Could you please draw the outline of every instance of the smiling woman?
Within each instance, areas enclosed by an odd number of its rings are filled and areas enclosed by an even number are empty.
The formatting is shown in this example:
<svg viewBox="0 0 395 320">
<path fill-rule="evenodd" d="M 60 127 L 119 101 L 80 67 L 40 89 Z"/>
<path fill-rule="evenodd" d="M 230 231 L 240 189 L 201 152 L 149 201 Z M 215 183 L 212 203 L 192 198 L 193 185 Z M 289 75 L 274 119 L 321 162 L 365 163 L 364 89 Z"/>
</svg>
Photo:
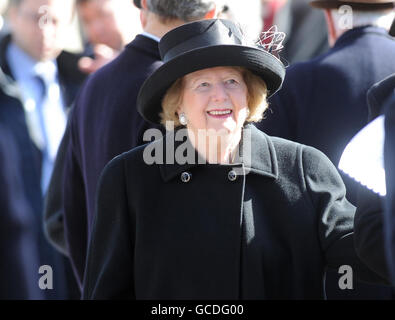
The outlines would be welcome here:
<svg viewBox="0 0 395 320">
<path fill-rule="evenodd" d="M 260 121 L 267 106 L 267 88 L 264 80 L 245 68 L 239 67 L 214 67 L 193 72 L 177 80 L 168 90 L 163 99 L 162 103 L 161 124 L 168 128 L 172 126 L 186 125 L 190 132 L 189 137 L 194 137 L 191 142 L 201 155 L 210 162 L 212 158 L 218 159 L 224 163 L 229 162 L 240 139 L 242 128 L 246 121 L 255 122 Z M 229 144 L 229 149 L 224 145 L 209 146 L 210 141 L 213 142 L 217 141 L 208 138 L 214 134 L 223 136 L 223 134 L 229 136 L 228 143 L 222 139 L 223 144 Z M 204 137 L 206 149 L 199 148 L 199 138 Z M 214 155 L 207 154 L 210 150 L 215 150 Z M 225 153 L 221 154 L 222 149 Z"/>
<path fill-rule="evenodd" d="M 184 25 L 169 32 L 160 41 L 161 55 L 165 63 L 148 78 L 142 87 L 138 99 L 138 109 L 145 119 L 157 124 L 175 121 L 178 127 L 164 137 L 119 156 L 110 162 L 102 173 L 97 194 L 97 212 L 88 250 L 83 297 L 90 299 L 219 299 L 321 299 L 325 298 L 324 279 L 326 268 L 338 269 L 344 265 L 350 266 L 357 277 L 372 281 L 382 280 L 361 263 L 355 254 L 353 240 L 353 220 L 355 208 L 345 199 L 345 187 L 336 169 L 324 155 L 316 149 L 278 138 L 268 136 L 248 123 L 260 119 L 266 106 L 266 96 L 272 96 L 281 86 L 285 72 L 282 62 L 264 48 L 246 43 L 240 28 L 228 20 L 205 20 Z M 181 162 L 167 156 L 185 145 L 184 150 L 194 150 L 202 162 L 191 161 Z M 147 163 L 143 154 L 154 146 L 162 150 L 167 160 L 163 163 Z M 220 158 L 213 159 L 207 149 L 219 154 Z M 184 141 L 178 136 L 184 130 L 186 134 Z M 211 135 L 218 139 L 207 139 Z"/>
</svg>

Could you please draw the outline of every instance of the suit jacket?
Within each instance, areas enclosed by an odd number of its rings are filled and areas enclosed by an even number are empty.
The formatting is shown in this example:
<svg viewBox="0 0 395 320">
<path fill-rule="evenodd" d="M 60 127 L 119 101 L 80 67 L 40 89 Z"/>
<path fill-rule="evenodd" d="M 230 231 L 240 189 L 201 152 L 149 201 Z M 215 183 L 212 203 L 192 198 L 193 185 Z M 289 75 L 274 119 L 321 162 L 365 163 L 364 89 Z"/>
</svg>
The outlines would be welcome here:
<svg viewBox="0 0 395 320">
<path fill-rule="evenodd" d="M 326 268 L 338 269 L 342 265 L 352 266 L 355 275 L 370 281 L 382 280 L 367 269 L 356 256 L 353 244 L 353 219 L 355 208 L 345 199 L 345 187 L 336 169 L 326 157 L 316 149 L 264 134 L 253 126 L 248 125 L 244 130 L 241 146 L 251 143 L 251 154 L 242 151 L 243 158 L 230 165 L 204 164 L 188 163 L 184 164 L 160 162 L 150 165 L 146 163 L 145 149 L 161 151 L 166 155 L 166 137 L 146 146 L 139 147 L 114 159 L 103 172 L 98 190 L 97 209 L 88 255 L 83 297 L 87 299 L 200 299 L 232 300 L 237 299 L 321 299 L 325 297 L 323 280 Z M 191 144 L 187 142 L 175 142 L 175 151 Z M 240 173 L 232 179 L 231 171 Z M 181 179 L 189 173 L 190 181 Z"/>
<path fill-rule="evenodd" d="M 78 282 L 82 285 L 89 233 L 95 209 L 95 197 L 98 179 L 105 165 L 114 157 L 142 143 L 145 130 L 150 127 L 141 117 L 138 113 L 135 104 L 140 87 L 146 78 L 161 65 L 159 51 L 157 42 L 139 34 L 116 59 L 98 71 L 89 78 L 77 100 L 69 119 L 68 127 L 58 153 L 57 163 L 52 179 L 58 181 L 52 184 L 47 196 L 47 222 L 51 222 L 51 217 L 55 215 L 53 222 L 46 225 L 47 229 L 53 226 L 59 229 L 59 221 L 62 225 L 62 215 L 64 215 L 66 246 L 64 250 L 69 254 Z M 54 236 L 52 241 L 58 241 L 62 242 L 62 237 Z M 49 234 L 57 234 L 54 230 L 48 230 Z"/>
<path fill-rule="evenodd" d="M 42 226 L 43 197 L 41 190 L 41 173 L 42 151 L 34 138 L 34 132 L 35 128 L 29 126 L 29 124 L 26 120 L 25 112 L 19 88 L 10 70 L 5 54 L 12 37 L 8 35 L 0 41 L 0 124 L 5 127 L 14 140 L 16 147 L 16 151 L 20 157 L 19 166 L 17 171 L 20 176 L 18 179 L 22 180 L 23 189 L 27 202 L 34 217 L 35 223 L 30 226 L 36 230 L 39 238 L 38 240 L 40 251 L 40 265 L 50 265 L 58 271 L 54 273 L 54 290 L 50 290 L 46 291 L 47 298 L 68 298 L 68 283 L 70 281 L 65 279 L 65 269 L 69 268 L 66 260 L 51 247 L 45 238 Z M 78 72 L 76 61 L 79 58 L 70 53 L 62 52 L 57 59 L 60 86 L 65 105 L 70 107 L 81 84 L 84 79 L 84 75 Z M 34 273 L 38 276 L 38 269 L 34 269 Z"/>
<path fill-rule="evenodd" d="M 266 113 L 267 118 L 260 123 L 258 127 L 265 132 L 271 135 L 278 136 L 315 147 L 325 153 L 336 166 L 346 146 L 353 136 L 366 124 L 368 117 L 368 108 L 366 98 L 367 91 L 374 84 L 395 72 L 395 64 L 393 60 L 395 53 L 395 40 L 388 35 L 386 30 L 374 27 L 359 27 L 346 32 L 337 41 L 334 47 L 324 54 L 308 62 L 296 64 L 288 69 L 283 88 L 273 98 L 270 102 L 270 110 Z M 347 188 L 347 197 L 354 205 L 356 202 L 356 184 L 346 176 L 342 175 Z"/>
<path fill-rule="evenodd" d="M 37 284 L 37 278 L 40 258 L 39 254 L 37 229 L 30 227 L 36 223 L 23 188 L 23 182 L 18 171 L 20 159 L 13 137 L 9 133 L 0 123 L 0 226 L 1 229 L 0 234 L 0 299 L 43 299 L 43 293 Z"/>
</svg>

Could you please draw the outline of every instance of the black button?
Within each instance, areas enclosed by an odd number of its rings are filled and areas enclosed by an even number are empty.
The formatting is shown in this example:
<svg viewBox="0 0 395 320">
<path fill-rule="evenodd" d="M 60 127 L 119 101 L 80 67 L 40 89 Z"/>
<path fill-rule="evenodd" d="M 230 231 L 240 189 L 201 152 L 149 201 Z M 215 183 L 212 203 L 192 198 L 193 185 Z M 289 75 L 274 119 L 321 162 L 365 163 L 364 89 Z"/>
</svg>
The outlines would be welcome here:
<svg viewBox="0 0 395 320">
<path fill-rule="evenodd" d="M 191 180 L 192 176 L 193 175 L 187 172 L 183 172 L 181 175 L 181 180 L 183 183 L 187 183 Z"/>
<path fill-rule="evenodd" d="M 228 175 L 228 179 L 233 182 L 234 181 L 236 181 L 237 177 L 237 173 L 233 170 L 229 172 Z"/>
</svg>

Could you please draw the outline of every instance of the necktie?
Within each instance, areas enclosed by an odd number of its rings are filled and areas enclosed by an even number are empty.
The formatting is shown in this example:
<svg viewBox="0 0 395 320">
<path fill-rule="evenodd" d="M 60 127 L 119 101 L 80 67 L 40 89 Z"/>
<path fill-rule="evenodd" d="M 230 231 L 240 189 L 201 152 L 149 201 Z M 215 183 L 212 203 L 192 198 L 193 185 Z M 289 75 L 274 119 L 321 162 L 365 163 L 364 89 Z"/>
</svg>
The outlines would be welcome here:
<svg viewBox="0 0 395 320">
<path fill-rule="evenodd" d="M 59 85 L 54 81 L 55 77 L 50 74 L 40 74 L 35 77 L 40 86 L 41 90 L 37 104 L 37 113 L 44 143 L 43 153 L 42 174 L 42 191 L 45 192 L 49 183 L 57 151 L 65 129 L 66 118 L 61 101 Z"/>
</svg>

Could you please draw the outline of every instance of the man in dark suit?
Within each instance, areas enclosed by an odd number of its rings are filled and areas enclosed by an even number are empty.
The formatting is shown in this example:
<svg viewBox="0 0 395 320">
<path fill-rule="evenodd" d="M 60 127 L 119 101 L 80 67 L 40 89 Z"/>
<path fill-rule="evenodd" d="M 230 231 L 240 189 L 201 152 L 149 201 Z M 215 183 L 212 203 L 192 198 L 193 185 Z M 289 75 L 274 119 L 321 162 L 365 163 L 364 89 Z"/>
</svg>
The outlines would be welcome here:
<svg viewBox="0 0 395 320">
<path fill-rule="evenodd" d="M 46 190 L 58 145 L 62 137 L 68 110 L 85 76 L 78 71 L 78 57 L 63 51 L 61 46 L 64 39 L 61 35 L 70 23 L 73 11 L 73 1 L 47 0 L 11 0 L 8 15 L 10 33 L 0 40 L 0 122 L 14 141 L 17 155 L 20 159 L 16 170 L 23 189 L 23 195 L 13 194 L 13 197 L 26 198 L 26 202 L 34 218 L 29 231 L 37 235 L 36 243 L 40 251 L 39 264 L 26 264 L 35 276 L 31 281 L 38 287 L 39 266 L 47 265 L 53 268 L 53 289 L 44 291 L 45 297 L 51 299 L 70 298 L 68 285 L 70 281 L 65 270 L 68 262 L 51 247 L 45 238 L 42 228 L 43 196 Z"/>
<path fill-rule="evenodd" d="M 46 214 L 47 220 L 52 222 L 46 226 L 50 238 L 54 228 L 58 230 L 64 216 L 66 245 L 65 250 L 71 260 L 77 280 L 82 285 L 88 241 L 95 210 L 95 195 L 98 179 L 105 165 L 114 157 L 143 143 L 143 134 L 150 125 L 144 121 L 138 113 L 135 104 L 140 87 L 146 78 L 162 64 L 159 53 L 158 41 L 166 32 L 188 21 L 213 17 L 216 13 L 215 1 L 207 0 L 182 1 L 183 5 L 180 5 L 181 0 L 134 0 L 135 4 L 141 8 L 141 21 L 144 32 L 136 37 L 115 60 L 96 72 L 87 82 L 78 98 L 74 109 L 70 117 L 70 122 L 63 141 L 58 156 L 59 162 L 64 161 L 54 173 L 50 191 L 47 197 L 47 207 Z M 58 194 L 64 188 L 62 198 Z M 52 236 L 54 241 L 60 237 Z"/>
<path fill-rule="evenodd" d="M 395 65 L 392 60 L 395 55 L 395 41 L 388 33 L 394 14 L 393 7 L 395 1 L 357 1 L 323 0 L 313 2 L 314 6 L 325 9 L 330 44 L 332 48 L 326 53 L 310 61 L 293 65 L 287 72 L 283 88 L 270 102 L 270 109 L 267 113 L 267 118 L 260 123 L 259 128 L 271 135 L 282 137 L 315 147 L 324 152 L 336 166 L 339 162 L 342 152 L 349 141 L 366 123 L 368 116 L 368 108 L 366 100 L 366 93 L 373 84 L 381 80 L 395 71 Z M 347 198 L 356 205 L 357 185 L 352 179 L 342 175 L 347 188 Z M 349 7 L 341 7 L 345 3 L 352 4 L 352 13 Z M 367 289 L 368 297 L 375 297 L 368 294 L 373 290 Z M 306 32 L 306 42 L 310 36 Z"/>
</svg>

